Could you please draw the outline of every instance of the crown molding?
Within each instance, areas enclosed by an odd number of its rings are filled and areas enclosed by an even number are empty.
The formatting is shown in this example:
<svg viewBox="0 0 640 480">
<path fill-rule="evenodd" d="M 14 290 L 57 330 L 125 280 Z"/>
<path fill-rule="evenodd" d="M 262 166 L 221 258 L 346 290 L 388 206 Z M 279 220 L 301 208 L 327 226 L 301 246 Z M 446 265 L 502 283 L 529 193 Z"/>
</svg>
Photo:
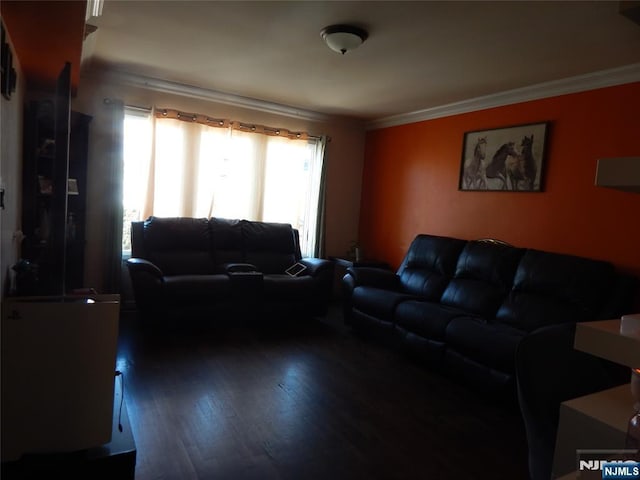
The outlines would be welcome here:
<svg viewBox="0 0 640 480">
<path fill-rule="evenodd" d="M 640 63 L 625 66 L 538 84 L 434 107 L 401 114 L 378 118 L 365 123 L 365 130 L 371 130 L 396 126 L 524 102 L 640 81 Z M 98 76 L 102 79 L 114 83 L 229 105 L 308 121 L 323 122 L 335 120 L 335 116 L 285 105 L 222 92 L 214 90 L 111 69 L 91 69 L 82 74 L 89 76 Z"/>
<path fill-rule="evenodd" d="M 367 122 L 364 127 L 369 130 L 396 126 L 497 107 L 568 94 L 640 81 L 640 63 L 625 66 L 538 84 L 462 101 L 402 114 L 384 117 Z"/>
<path fill-rule="evenodd" d="M 272 114 L 317 122 L 328 122 L 336 117 L 318 112 L 232 94 L 176 82 L 115 70 L 94 70 L 87 72 L 87 76 L 98 77 L 109 82 L 146 89 L 163 93 L 167 93 L 206 101 L 210 101 L 232 106 L 245 108 Z"/>
</svg>

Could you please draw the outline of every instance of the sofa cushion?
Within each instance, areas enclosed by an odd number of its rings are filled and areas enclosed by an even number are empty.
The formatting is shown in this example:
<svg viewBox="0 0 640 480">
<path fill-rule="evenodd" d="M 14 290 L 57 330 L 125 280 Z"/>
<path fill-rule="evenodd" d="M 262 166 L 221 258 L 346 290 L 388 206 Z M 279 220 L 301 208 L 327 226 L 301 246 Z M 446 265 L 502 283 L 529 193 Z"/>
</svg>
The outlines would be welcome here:
<svg viewBox="0 0 640 480">
<path fill-rule="evenodd" d="M 427 300 L 438 301 L 455 271 L 458 257 L 466 242 L 459 239 L 422 234 L 414 239 L 399 269 L 398 273 L 402 289 L 408 293 L 419 296 Z"/>
<path fill-rule="evenodd" d="M 354 289 L 352 297 L 352 304 L 353 308 L 385 322 L 393 323 L 395 307 L 402 301 L 414 298 L 413 296 L 404 293 L 386 290 L 374 287 L 363 286 L 359 286 Z"/>
<path fill-rule="evenodd" d="M 317 297 L 317 292 L 313 287 L 315 280 L 312 276 L 304 275 L 293 277 L 287 274 L 266 274 L 263 278 L 263 289 L 265 296 L 271 300 L 278 299 L 289 299 L 293 301 Z"/>
<path fill-rule="evenodd" d="M 209 220 L 209 225 L 211 233 L 211 247 L 213 254 L 215 263 L 219 265 L 233 263 L 245 263 L 244 246 L 244 241 L 242 233 L 243 220 L 216 218 L 214 217 Z"/>
<path fill-rule="evenodd" d="M 207 218 L 169 218 L 151 217 L 144 222 L 144 238 L 145 248 L 150 260 L 166 275 L 195 274 L 207 274 L 216 271 L 210 248 L 210 234 Z"/>
<path fill-rule="evenodd" d="M 446 327 L 453 318 L 460 316 L 468 316 L 468 312 L 458 309 L 431 302 L 412 300 L 404 300 L 396 308 L 394 317 L 395 323 L 408 332 L 414 333 L 426 338 L 434 340 L 444 340 Z"/>
<path fill-rule="evenodd" d="M 231 282 L 229 276 L 225 274 L 213 274 L 211 275 L 182 275 L 168 276 L 164 277 L 162 288 L 162 294 L 167 296 L 163 300 L 171 299 L 171 301 L 178 302 L 208 303 L 213 299 L 223 299 L 228 298 L 231 292 Z"/>
<path fill-rule="evenodd" d="M 512 247 L 508 245 L 481 241 L 473 241 L 466 244 L 458 259 L 454 278 L 450 281 L 441 298 L 443 304 L 462 309 L 470 313 L 489 318 L 493 317 L 511 287 L 516 269 L 525 250 Z"/>
<path fill-rule="evenodd" d="M 446 328 L 445 338 L 447 347 L 451 348 L 464 356 L 474 359 L 478 363 L 494 368 L 503 372 L 513 373 L 515 369 L 515 354 L 519 343 L 527 333 L 505 324 L 493 323 L 488 323 L 476 317 L 458 317 L 451 320 Z"/>
<path fill-rule="evenodd" d="M 496 314 L 496 320 L 522 330 L 531 331 L 542 326 L 565 322 L 573 322 L 599 319 L 599 313 L 610 294 L 611 287 L 614 283 L 615 273 L 613 266 L 609 263 L 585 258 L 534 250 L 528 250 L 523 257 L 516 272 L 513 289 Z"/>
<path fill-rule="evenodd" d="M 246 262 L 256 265 L 261 272 L 274 274 L 283 273 L 299 259 L 296 255 L 296 243 L 293 229 L 290 224 L 244 221 L 242 227 Z"/>
</svg>

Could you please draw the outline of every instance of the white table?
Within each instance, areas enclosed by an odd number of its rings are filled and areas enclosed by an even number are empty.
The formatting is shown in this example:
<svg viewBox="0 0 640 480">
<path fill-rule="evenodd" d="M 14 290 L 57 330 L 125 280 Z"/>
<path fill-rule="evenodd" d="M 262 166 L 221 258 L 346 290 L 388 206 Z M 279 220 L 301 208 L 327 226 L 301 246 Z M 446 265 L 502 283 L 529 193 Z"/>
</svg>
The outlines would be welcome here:
<svg viewBox="0 0 640 480">
<path fill-rule="evenodd" d="M 577 449 L 592 450 L 622 450 L 625 446 L 628 422 L 634 411 L 630 385 L 626 384 L 621 386 L 563 402 L 561 406 L 552 477 L 561 480 L 579 478 L 576 471 Z M 578 350 L 631 367 L 640 367 L 640 337 L 631 335 L 624 335 L 620 333 L 621 320 L 604 320 L 577 324 L 574 347 Z"/>
</svg>

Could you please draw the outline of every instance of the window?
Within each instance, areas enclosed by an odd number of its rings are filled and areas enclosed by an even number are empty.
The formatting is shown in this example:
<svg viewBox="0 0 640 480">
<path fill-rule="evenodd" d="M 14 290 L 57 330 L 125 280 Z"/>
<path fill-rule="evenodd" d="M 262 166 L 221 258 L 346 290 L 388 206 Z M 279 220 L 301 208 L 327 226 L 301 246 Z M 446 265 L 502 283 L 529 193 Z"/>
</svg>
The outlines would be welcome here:
<svg viewBox="0 0 640 480">
<path fill-rule="evenodd" d="M 125 109 L 123 148 L 123 160 L 124 164 L 123 181 L 123 225 L 122 246 L 123 256 L 131 255 L 131 244 L 130 227 L 132 221 L 142 220 L 142 206 L 144 202 L 145 189 L 139 185 L 148 175 L 151 156 L 152 135 L 151 130 L 152 126 L 150 112 L 139 111 L 132 109 Z"/>
<path fill-rule="evenodd" d="M 129 233 L 131 221 L 144 219 L 150 215 L 169 216 L 218 217 L 289 223 L 299 231 L 302 256 L 313 256 L 316 246 L 316 229 L 323 158 L 323 143 L 317 139 L 299 140 L 226 128 L 220 128 L 168 118 L 154 119 L 151 113 L 126 109 L 125 113 L 124 156 L 125 167 L 124 198 L 123 252 L 130 252 L 131 247 Z"/>
</svg>

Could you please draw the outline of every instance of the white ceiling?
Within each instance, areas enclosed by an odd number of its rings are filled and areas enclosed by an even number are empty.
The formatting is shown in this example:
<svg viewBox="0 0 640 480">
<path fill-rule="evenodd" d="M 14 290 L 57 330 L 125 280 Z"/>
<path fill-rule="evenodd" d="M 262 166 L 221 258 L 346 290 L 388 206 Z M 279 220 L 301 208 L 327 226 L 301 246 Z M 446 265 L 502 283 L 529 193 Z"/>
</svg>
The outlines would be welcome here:
<svg viewBox="0 0 640 480">
<path fill-rule="evenodd" d="M 592 2 L 426 2 L 376 1 L 362 2 L 328 1 L 249 2 L 241 1 L 106 1 L 101 16 L 88 22 L 97 25 L 86 65 L 120 71 L 329 114 L 336 114 L 370 120 L 436 107 L 509 90 L 633 64 L 640 62 L 640 27 L 620 14 L 618 1 Z M 335 23 L 351 23 L 369 30 L 369 38 L 361 47 L 343 56 L 328 49 L 319 35 L 322 28 Z"/>
</svg>

